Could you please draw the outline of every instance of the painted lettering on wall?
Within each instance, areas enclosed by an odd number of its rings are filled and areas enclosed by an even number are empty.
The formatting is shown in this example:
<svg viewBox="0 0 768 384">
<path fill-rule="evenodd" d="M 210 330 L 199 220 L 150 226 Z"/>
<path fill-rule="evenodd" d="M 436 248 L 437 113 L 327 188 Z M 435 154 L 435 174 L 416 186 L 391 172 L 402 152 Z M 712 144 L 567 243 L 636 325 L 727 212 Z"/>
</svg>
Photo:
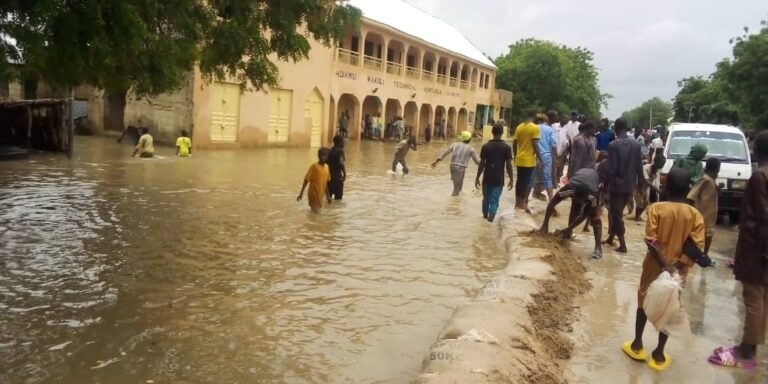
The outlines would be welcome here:
<svg viewBox="0 0 768 384">
<path fill-rule="evenodd" d="M 435 88 L 431 87 L 425 87 L 424 90 L 427 94 L 428 93 L 439 95 L 442 95 L 442 90 L 440 89 Z"/>
<path fill-rule="evenodd" d="M 367 76 L 367 81 L 370 83 L 379 85 L 383 85 L 385 84 L 385 80 L 383 78 L 372 76 Z"/>
<path fill-rule="evenodd" d="M 399 88 L 411 90 L 415 91 L 416 90 L 416 86 L 412 84 L 400 82 L 401 81 L 394 81 L 393 83 L 396 88 Z"/>
<path fill-rule="evenodd" d="M 459 97 L 461 96 L 461 93 L 456 91 L 447 91 L 447 94 L 448 96 Z"/>
<path fill-rule="evenodd" d="M 357 75 L 356 74 L 352 72 L 339 70 L 339 71 L 336 72 L 336 76 L 340 78 L 354 80 L 356 80 Z"/>
</svg>

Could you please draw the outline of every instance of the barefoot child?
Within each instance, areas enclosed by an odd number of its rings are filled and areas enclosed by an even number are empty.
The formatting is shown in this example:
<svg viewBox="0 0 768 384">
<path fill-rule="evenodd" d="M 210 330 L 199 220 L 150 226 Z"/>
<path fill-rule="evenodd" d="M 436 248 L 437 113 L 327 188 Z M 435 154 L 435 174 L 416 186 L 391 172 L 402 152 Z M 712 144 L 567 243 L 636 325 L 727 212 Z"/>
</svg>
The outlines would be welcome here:
<svg viewBox="0 0 768 384">
<path fill-rule="evenodd" d="M 327 187 L 328 183 L 331 179 L 329 168 L 327 164 L 327 159 L 330 152 L 328 148 L 324 147 L 318 150 L 318 162 L 311 165 L 304 179 L 300 193 L 297 198 L 297 202 L 302 200 L 306 188 L 309 183 L 310 188 L 307 195 L 311 210 L 315 213 L 319 213 L 323 204 L 323 198 L 326 198 L 329 204 L 331 203 L 331 198 Z"/>
<path fill-rule="evenodd" d="M 718 177 L 721 165 L 720 159 L 715 158 L 709 158 L 706 163 L 705 172 L 704 176 L 695 183 L 688 195 L 689 199 L 693 200 L 695 206 L 704 217 L 706 238 L 704 254 L 709 255 L 709 250 L 713 239 L 714 229 L 716 225 L 719 206 L 718 201 L 719 193 L 716 181 Z"/>
<path fill-rule="evenodd" d="M 566 198 L 571 198 L 571 207 L 568 227 L 562 231 L 562 236 L 567 239 L 571 238 L 573 229 L 589 218 L 594 231 L 595 247 L 591 257 L 598 259 L 602 257 L 602 253 L 600 241 L 602 234 L 602 225 L 599 207 L 599 189 L 600 179 L 598 173 L 595 169 L 587 168 L 583 168 L 572 175 L 567 184 L 556 193 L 548 205 L 546 211 L 545 218 L 540 230 L 541 233 L 548 233 L 549 229 L 549 221 L 554 211 L 556 206 Z"/>
<path fill-rule="evenodd" d="M 188 136 L 187 130 L 181 130 L 181 136 L 177 138 L 176 143 L 177 148 L 176 155 L 180 157 L 187 157 L 191 156 L 192 152 L 192 144 L 191 140 Z"/>
<path fill-rule="evenodd" d="M 396 169 L 398 163 L 402 165 L 403 173 L 406 176 L 409 172 L 406 163 L 405 158 L 408 153 L 409 149 L 417 150 L 416 144 L 416 140 L 415 136 L 411 135 L 407 140 L 402 140 L 398 145 L 394 154 L 394 157 L 392 165 L 392 172 L 395 173 Z"/>
<path fill-rule="evenodd" d="M 643 346 L 642 335 L 648 319 L 643 308 L 643 302 L 649 286 L 662 272 L 667 271 L 672 274 L 678 273 L 684 281 L 695 260 L 704 266 L 712 263 L 702 262 L 700 249 L 704 247 L 705 231 L 703 216 L 696 209 L 687 203 L 686 198 L 690 188 L 690 177 L 686 171 L 678 168 L 668 173 L 667 186 L 669 201 L 656 203 L 649 208 L 645 238 L 649 248 L 643 263 L 638 294 L 638 304 L 634 340 L 623 344 L 622 351 L 635 361 L 648 361 L 649 368 L 660 371 L 667 369 L 672 359 L 663 351 L 669 336 L 660 331 L 658 345 L 649 358 Z M 684 245 L 689 238 L 693 241 L 696 252 L 684 251 Z"/>
<path fill-rule="evenodd" d="M 434 169 L 441 160 L 450 153 L 452 157 L 451 161 L 450 170 L 451 178 L 454 185 L 452 196 L 458 196 L 462 189 L 466 169 L 469 162 L 470 158 L 479 165 L 480 161 L 473 147 L 469 145 L 473 135 L 468 131 L 461 132 L 461 142 L 452 144 L 442 152 L 432 164 Z"/>
<path fill-rule="evenodd" d="M 132 155 L 134 158 L 138 153 L 141 158 L 152 158 L 154 155 L 153 137 L 149 134 L 149 130 L 145 127 L 146 128 L 142 128 L 142 134 L 139 139 L 138 143 L 135 148 L 135 150 Z"/>
</svg>

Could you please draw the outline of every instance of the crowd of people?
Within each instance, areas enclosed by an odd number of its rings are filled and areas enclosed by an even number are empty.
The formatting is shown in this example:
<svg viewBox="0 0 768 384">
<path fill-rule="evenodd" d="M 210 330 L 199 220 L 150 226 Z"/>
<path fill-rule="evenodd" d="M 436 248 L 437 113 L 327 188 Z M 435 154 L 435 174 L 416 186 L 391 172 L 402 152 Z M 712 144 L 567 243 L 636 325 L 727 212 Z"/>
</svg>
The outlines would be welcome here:
<svg viewBox="0 0 768 384">
<path fill-rule="evenodd" d="M 467 131 L 461 133 L 457 142 L 440 151 L 433 164 L 433 168 L 451 154 L 450 174 L 453 184 L 452 197 L 461 194 L 466 170 L 471 159 L 478 165 L 474 186 L 482 191 L 481 209 L 484 220 L 495 221 L 503 188 L 515 189 L 515 210 L 530 214 L 529 197 L 549 200 L 539 232 L 549 234 L 549 220 L 557 214 L 556 207 L 566 199 L 572 200 L 567 227 L 559 232 L 561 237 L 571 240 L 575 228 L 585 222 L 585 232 L 591 224 L 594 237 L 593 259 L 603 258 L 602 245 L 619 245 L 613 250 L 620 254 L 628 252 L 623 210 L 634 206 L 635 219 L 639 221 L 646 211 L 645 241 L 647 250 L 641 273 L 634 339 L 623 344 L 620 349 L 631 359 L 644 362 L 653 370 L 665 370 L 672 362 L 665 350 L 669 335 L 660 331 L 657 346 L 649 355 L 643 347 L 642 337 L 648 318 L 643 308 L 646 290 L 665 271 L 678 276 L 683 282 L 693 266 L 708 267 L 714 265 L 709 256 L 718 212 L 718 177 L 721 162 L 716 158 L 705 159 L 708 147 L 694 144 L 689 154 L 676 160 L 667 175 L 663 192 L 660 183 L 660 173 L 666 162 L 663 152 L 665 139 L 660 133 L 635 128 L 632 133 L 624 119 L 592 121 L 584 119 L 575 112 L 570 116 L 552 111 L 546 114 L 532 112 L 514 129 L 511 146 L 503 138 L 504 126 L 498 122 L 492 126 L 493 139 L 483 145 L 479 155 L 471 145 L 472 134 Z M 754 367 L 757 363 L 755 356 L 757 345 L 763 343 L 768 329 L 768 179 L 768 131 L 755 136 L 753 145 L 759 166 L 748 182 L 743 202 L 734 266 L 736 278 L 743 283 L 743 298 L 746 308 L 742 344 L 717 348 L 709 359 L 712 364 L 729 367 Z M 298 200 L 302 199 L 305 189 L 309 185 L 309 204 L 313 211 L 319 212 L 324 199 L 341 199 L 346 172 L 343 153 L 344 137 L 336 135 L 333 149 L 321 148 L 318 153 L 318 163 L 312 164 L 306 174 Z M 416 137 L 410 135 L 400 141 L 393 156 L 392 172 L 401 164 L 404 175 L 409 172 L 405 160 L 410 149 L 416 150 Z M 608 237 L 602 241 L 602 207 L 608 205 Z"/>
</svg>

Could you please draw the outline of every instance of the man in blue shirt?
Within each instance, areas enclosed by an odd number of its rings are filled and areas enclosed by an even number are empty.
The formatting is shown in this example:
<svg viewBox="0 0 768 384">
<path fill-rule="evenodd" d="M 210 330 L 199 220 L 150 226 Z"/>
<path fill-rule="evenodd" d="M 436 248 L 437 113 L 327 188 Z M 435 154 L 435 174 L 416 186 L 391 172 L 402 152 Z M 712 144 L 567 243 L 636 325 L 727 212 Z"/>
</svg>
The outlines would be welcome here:
<svg viewBox="0 0 768 384">
<path fill-rule="evenodd" d="M 557 140 L 554 130 L 549 124 L 548 116 L 543 114 L 538 114 L 534 122 L 539 125 L 540 131 L 540 137 L 538 142 L 541 161 L 537 163 L 531 185 L 534 189 L 534 197 L 543 200 L 542 190 L 546 190 L 548 199 L 552 201 L 554 184 L 552 178 L 553 156 L 557 150 Z"/>
<path fill-rule="evenodd" d="M 615 140 L 615 134 L 611 129 L 607 118 L 603 118 L 600 122 L 600 127 L 599 132 L 596 136 L 597 142 L 597 151 L 607 151 L 610 143 Z"/>
</svg>

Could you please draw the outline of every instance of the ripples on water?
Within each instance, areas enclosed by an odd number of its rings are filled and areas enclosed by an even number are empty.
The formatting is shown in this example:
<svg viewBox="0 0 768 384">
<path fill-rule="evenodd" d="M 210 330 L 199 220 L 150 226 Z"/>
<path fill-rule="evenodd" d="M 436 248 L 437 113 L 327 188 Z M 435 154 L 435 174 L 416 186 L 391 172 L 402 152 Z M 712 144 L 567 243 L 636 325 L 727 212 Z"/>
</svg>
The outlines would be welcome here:
<svg viewBox="0 0 768 384">
<path fill-rule="evenodd" d="M 408 157 L 413 174 L 406 178 L 385 175 L 393 145 L 374 143 L 353 144 L 348 150 L 350 174 L 344 203 L 333 205 L 319 216 L 309 214 L 307 204 L 294 202 L 302 177 L 316 151 L 304 149 L 198 152 L 191 159 L 128 159 L 129 148 L 98 138 L 78 138 L 78 159 L 72 163 L 52 155 L 42 155 L 29 162 L 0 163 L 0 382 L 111 383 L 146 381 L 240 383 L 406 382 L 417 373 L 423 356 L 456 305 L 474 295 L 483 282 L 507 263 L 497 231 L 479 219 L 479 198 L 469 183 L 475 167 L 470 168 L 463 198 L 451 199 L 447 165 L 433 172 L 427 167 L 439 146 L 424 146 Z"/>
</svg>

